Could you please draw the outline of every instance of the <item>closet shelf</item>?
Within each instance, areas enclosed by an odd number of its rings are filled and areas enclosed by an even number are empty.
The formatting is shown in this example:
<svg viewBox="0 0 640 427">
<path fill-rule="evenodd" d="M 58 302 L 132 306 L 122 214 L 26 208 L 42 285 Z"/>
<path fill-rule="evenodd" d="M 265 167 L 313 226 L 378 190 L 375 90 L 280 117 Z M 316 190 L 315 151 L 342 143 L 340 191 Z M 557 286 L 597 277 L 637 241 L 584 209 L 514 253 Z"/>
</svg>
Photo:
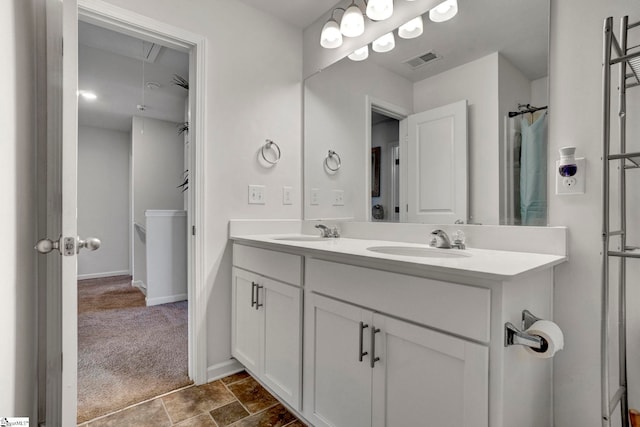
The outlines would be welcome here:
<svg viewBox="0 0 640 427">
<path fill-rule="evenodd" d="M 626 169 L 633 169 L 640 168 L 640 152 L 629 152 L 631 153 L 611 154 L 607 156 L 608 160 L 616 160 L 625 159 L 626 161 L 624 167 Z"/>
</svg>

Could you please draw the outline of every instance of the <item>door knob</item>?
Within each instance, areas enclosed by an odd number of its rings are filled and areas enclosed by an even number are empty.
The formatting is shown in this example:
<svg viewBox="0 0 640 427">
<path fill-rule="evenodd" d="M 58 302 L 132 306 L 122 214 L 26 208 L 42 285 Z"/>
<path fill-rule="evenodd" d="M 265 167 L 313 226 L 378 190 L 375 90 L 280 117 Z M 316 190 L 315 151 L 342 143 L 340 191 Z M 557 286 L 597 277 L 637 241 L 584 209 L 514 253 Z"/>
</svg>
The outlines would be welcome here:
<svg viewBox="0 0 640 427">
<path fill-rule="evenodd" d="M 37 242 L 37 243 L 34 248 L 36 250 L 40 253 L 45 254 L 46 254 L 54 250 L 59 250 L 59 240 L 55 241 L 51 241 L 50 239 L 42 239 Z"/>
<path fill-rule="evenodd" d="M 80 249 L 84 249 L 82 248 L 88 249 L 92 251 L 99 249 L 101 245 L 101 241 L 97 238 L 93 237 L 89 237 L 84 240 L 78 238 L 77 243 L 77 253 L 79 253 Z"/>
</svg>

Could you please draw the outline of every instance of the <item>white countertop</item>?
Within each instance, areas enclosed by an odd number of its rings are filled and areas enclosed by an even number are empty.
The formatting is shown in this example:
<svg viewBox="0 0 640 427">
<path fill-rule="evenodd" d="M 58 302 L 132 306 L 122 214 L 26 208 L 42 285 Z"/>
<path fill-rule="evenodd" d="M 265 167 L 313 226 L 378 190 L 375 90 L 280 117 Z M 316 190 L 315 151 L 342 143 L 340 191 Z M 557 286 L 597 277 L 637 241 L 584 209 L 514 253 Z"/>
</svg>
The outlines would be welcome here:
<svg viewBox="0 0 640 427">
<path fill-rule="evenodd" d="M 274 250 L 278 250 L 337 261 L 338 257 L 346 263 L 351 261 L 375 263 L 376 268 L 387 269 L 384 267 L 407 268 L 433 274 L 462 276 L 501 281 L 510 279 L 523 274 L 550 268 L 567 260 L 566 256 L 508 251 L 468 248 L 463 251 L 471 256 L 449 258 L 390 255 L 371 251 L 366 249 L 375 246 L 393 246 L 429 248 L 429 245 L 392 241 L 346 238 L 330 238 L 314 241 L 276 240 L 281 238 L 300 236 L 299 234 L 256 234 L 231 236 L 232 240 Z M 459 251 L 459 249 L 444 249 L 442 251 Z"/>
</svg>

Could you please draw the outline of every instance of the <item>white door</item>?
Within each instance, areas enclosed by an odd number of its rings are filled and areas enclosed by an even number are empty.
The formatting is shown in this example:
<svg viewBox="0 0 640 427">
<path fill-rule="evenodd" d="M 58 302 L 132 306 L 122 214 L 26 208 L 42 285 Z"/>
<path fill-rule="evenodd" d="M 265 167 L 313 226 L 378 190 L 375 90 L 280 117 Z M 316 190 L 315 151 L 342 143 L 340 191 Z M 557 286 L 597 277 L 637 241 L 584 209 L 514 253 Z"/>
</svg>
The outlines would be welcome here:
<svg viewBox="0 0 640 427">
<path fill-rule="evenodd" d="M 262 279 L 264 286 L 258 296 L 259 303 L 263 305 L 260 309 L 264 312 L 263 323 L 263 355 L 262 378 L 267 385 L 296 410 L 300 410 L 301 366 L 301 289 L 296 287 L 272 280 Z"/>
<path fill-rule="evenodd" d="M 406 120 L 407 126 L 400 129 L 407 129 L 407 191 L 405 204 L 407 211 L 408 222 L 433 223 L 453 223 L 459 219 L 466 221 L 468 217 L 468 197 L 467 190 L 468 184 L 467 161 L 467 102 L 464 100 L 409 116 Z"/>
<path fill-rule="evenodd" d="M 77 69 L 77 55 L 73 54 L 74 48 L 77 44 L 77 0 L 46 1 L 47 39 L 47 228 L 48 239 L 59 246 L 59 252 L 55 250 L 47 255 L 46 300 L 46 426 L 71 426 L 76 424 L 77 392 L 77 259 L 76 255 L 77 217 Z M 62 55 L 63 46 L 72 46 L 70 55 Z M 41 251 L 48 248 L 38 245 Z"/>
<path fill-rule="evenodd" d="M 256 375 L 260 373 L 261 343 L 262 311 L 259 310 L 257 298 L 258 288 L 260 281 L 260 276 L 233 267 L 232 280 L 232 305 L 233 309 L 232 326 L 232 355 L 248 369 Z"/>
<path fill-rule="evenodd" d="M 373 370 L 373 427 L 421 426 L 425 425 L 443 427 L 488 427 L 488 348 L 480 345 L 378 314 L 373 315 L 373 325 L 382 332 L 376 334 L 376 356 L 380 358 Z"/>
<path fill-rule="evenodd" d="M 371 312 L 311 293 L 305 313 L 307 324 L 307 331 L 312 331 L 307 337 L 311 346 L 310 360 L 304 365 L 314 367 L 310 375 L 311 381 L 306 382 L 305 401 L 305 416 L 317 427 L 371 427 L 371 369 L 368 354 L 361 357 L 362 352 L 370 352 L 369 340 Z"/>
</svg>

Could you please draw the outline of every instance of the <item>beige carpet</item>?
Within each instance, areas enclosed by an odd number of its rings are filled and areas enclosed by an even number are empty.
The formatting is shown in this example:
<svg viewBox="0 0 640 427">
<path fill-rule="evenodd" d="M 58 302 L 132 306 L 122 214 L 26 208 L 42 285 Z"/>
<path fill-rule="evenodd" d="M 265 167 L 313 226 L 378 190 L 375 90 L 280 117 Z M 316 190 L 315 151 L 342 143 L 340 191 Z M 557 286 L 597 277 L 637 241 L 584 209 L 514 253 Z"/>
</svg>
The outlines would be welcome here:
<svg viewBox="0 0 640 427">
<path fill-rule="evenodd" d="M 145 306 L 144 296 L 138 289 L 131 286 L 129 275 L 109 278 L 78 281 L 78 423 L 83 422 L 193 383 L 188 379 L 188 340 L 187 305 L 186 301 L 150 307 Z"/>
</svg>

